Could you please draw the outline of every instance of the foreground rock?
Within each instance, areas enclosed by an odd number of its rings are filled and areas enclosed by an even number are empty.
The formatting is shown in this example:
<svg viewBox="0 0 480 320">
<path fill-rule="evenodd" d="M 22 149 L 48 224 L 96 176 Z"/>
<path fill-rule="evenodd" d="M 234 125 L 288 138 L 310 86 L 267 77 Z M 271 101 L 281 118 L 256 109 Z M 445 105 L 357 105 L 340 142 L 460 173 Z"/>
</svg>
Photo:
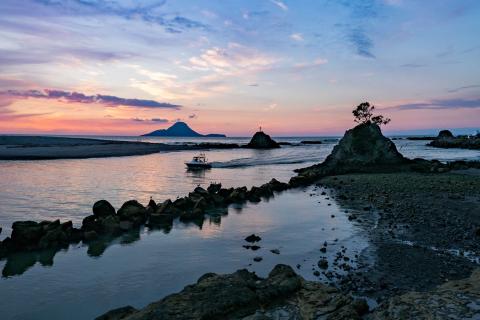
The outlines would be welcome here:
<svg viewBox="0 0 480 320">
<path fill-rule="evenodd" d="M 480 315 L 480 271 L 478 268 L 469 278 L 461 280 L 447 282 L 431 292 L 412 292 L 392 298 L 380 305 L 378 309 L 370 316 L 366 319 L 379 320 L 416 319 L 478 319 Z"/>
<path fill-rule="evenodd" d="M 280 148 L 280 145 L 269 136 L 262 131 L 257 131 L 254 135 L 250 141 L 247 145 L 248 148 L 263 149 Z"/>
<path fill-rule="evenodd" d="M 159 301 L 151 304 L 145 308 L 134 312 L 131 307 L 117 309 L 97 318 L 97 320 L 134 320 L 205 319 L 241 319 L 245 320 L 272 319 L 359 319 L 362 314 L 368 310 L 362 302 L 354 300 L 350 297 L 342 294 L 334 288 L 326 286 L 320 283 L 306 281 L 295 273 L 290 266 L 282 265 L 277 265 L 265 279 L 259 278 L 255 274 L 244 269 L 228 275 L 219 275 L 211 273 L 203 275 L 196 284 L 187 286 L 179 293 L 170 295 Z"/>
<path fill-rule="evenodd" d="M 469 137 L 463 136 L 456 137 L 448 130 L 442 130 L 434 140 L 427 144 L 427 145 L 440 148 L 452 148 L 475 149 L 480 149 L 480 136 L 478 135 Z"/>
</svg>

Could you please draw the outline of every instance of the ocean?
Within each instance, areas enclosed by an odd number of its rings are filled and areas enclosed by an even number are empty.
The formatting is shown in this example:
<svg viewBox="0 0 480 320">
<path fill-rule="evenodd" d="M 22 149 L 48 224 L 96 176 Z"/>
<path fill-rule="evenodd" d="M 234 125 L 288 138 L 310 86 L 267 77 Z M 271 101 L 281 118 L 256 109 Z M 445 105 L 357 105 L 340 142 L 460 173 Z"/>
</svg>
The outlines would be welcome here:
<svg viewBox="0 0 480 320">
<path fill-rule="evenodd" d="M 181 289 L 206 272 L 224 273 L 246 268 L 264 276 L 276 263 L 286 263 L 297 267 L 297 271 L 308 279 L 318 279 L 312 275 L 312 269 L 319 257 L 319 249 L 325 241 L 334 247 L 346 246 L 352 255 L 362 253 L 369 245 L 363 230 L 347 219 L 346 208 L 342 208 L 319 188 L 309 187 L 285 192 L 272 199 L 256 204 L 229 207 L 228 211 L 209 216 L 201 225 L 176 222 L 171 230 L 155 230 L 141 229 L 139 233 L 127 235 L 112 242 L 95 247 L 78 244 L 56 253 L 21 254 L 0 262 L 3 276 L 0 280 L 0 307 L 3 319 L 90 319 L 113 308 L 129 305 L 140 307 Z M 71 220 L 78 227 L 85 216 L 90 215 L 93 202 L 106 198 L 117 210 L 126 200 L 135 199 L 146 204 L 151 197 L 158 202 L 186 195 L 197 186 L 205 187 L 214 182 L 220 182 L 224 187 L 257 186 L 276 178 L 281 181 L 288 181 L 294 174 L 293 170 L 320 162 L 330 153 L 339 138 L 331 137 L 303 137 L 299 138 L 279 138 L 275 140 L 295 144 L 272 150 L 252 150 L 248 149 L 214 150 L 205 152 L 214 167 L 209 170 L 193 172 L 186 170 L 184 162 L 190 160 L 197 152 L 186 151 L 161 153 L 139 156 L 69 160 L 22 161 L 0 161 L 0 225 L 3 229 L 0 238 L 10 235 L 12 221 L 21 220 Z M 480 160 L 480 151 L 453 149 L 438 149 L 425 146 L 426 141 L 401 140 L 394 140 L 400 152 L 410 158 L 418 157 L 443 161 L 460 160 Z M 203 138 L 95 137 L 109 139 L 172 143 L 204 142 L 247 143 L 248 138 L 207 139 Z M 253 233 L 261 235 L 260 250 L 254 251 L 243 248 L 245 237 Z M 301 140 L 322 140 L 323 144 L 299 145 Z M 326 254 L 327 259 L 334 260 L 334 249 Z M 254 256 L 262 256 L 262 262 L 253 262 Z M 271 249 L 279 249 L 280 255 L 270 253 Z"/>
</svg>

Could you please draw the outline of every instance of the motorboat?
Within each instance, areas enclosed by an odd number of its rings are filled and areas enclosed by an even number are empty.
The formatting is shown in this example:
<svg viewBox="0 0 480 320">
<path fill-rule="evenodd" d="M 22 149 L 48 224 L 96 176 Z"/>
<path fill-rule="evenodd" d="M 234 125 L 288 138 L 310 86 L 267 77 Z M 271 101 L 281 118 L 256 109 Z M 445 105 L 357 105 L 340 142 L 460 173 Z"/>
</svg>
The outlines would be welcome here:
<svg viewBox="0 0 480 320">
<path fill-rule="evenodd" d="M 187 168 L 192 169 L 208 169 L 212 167 L 210 163 L 208 162 L 206 157 L 204 153 L 202 153 L 198 155 L 193 157 L 193 159 L 189 162 L 185 162 Z"/>
</svg>

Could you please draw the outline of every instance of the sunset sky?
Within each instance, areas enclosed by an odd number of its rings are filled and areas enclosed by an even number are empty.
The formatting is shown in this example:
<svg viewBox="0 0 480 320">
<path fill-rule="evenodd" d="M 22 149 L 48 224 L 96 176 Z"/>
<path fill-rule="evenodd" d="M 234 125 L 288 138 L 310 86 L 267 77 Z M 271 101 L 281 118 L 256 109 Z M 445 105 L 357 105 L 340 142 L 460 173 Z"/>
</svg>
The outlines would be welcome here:
<svg viewBox="0 0 480 320">
<path fill-rule="evenodd" d="M 420 1 L 398 0 L 313 0 L 309 1 L 275 0 L 188 1 L 184 0 L 143 1 L 127 0 L 0 0 L 0 133 L 136 135 L 167 127 L 181 119 L 202 133 L 216 132 L 234 136 L 250 135 L 260 125 L 273 135 L 320 135 L 341 133 L 353 125 L 351 109 L 362 101 L 370 101 L 393 121 L 385 128 L 390 132 L 426 132 L 439 128 L 480 128 L 480 0 L 428 0 Z"/>
</svg>

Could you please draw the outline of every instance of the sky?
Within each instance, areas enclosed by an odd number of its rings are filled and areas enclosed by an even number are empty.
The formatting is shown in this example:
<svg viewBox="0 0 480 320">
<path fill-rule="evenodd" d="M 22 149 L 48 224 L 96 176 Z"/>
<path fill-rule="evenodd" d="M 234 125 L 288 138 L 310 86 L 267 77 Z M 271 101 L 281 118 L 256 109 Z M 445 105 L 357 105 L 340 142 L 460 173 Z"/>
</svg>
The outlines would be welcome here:
<svg viewBox="0 0 480 320">
<path fill-rule="evenodd" d="M 354 125 L 351 110 L 361 102 L 368 101 L 376 106 L 376 111 L 393 119 L 384 130 L 397 133 L 432 133 L 441 128 L 463 128 L 466 132 L 480 127 L 480 1 L 474 0 L 304 0 L 232 0 L 226 1 L 158 0 L 0 0 L 0 133 L 47 134 L 137 135 L 166 127 L 183 120 L 200 133 L 224 133 L 230 136 L 249 136 L 260 126 L 267 132 L 277 136 L 338 135 Z"/>
</svg>

